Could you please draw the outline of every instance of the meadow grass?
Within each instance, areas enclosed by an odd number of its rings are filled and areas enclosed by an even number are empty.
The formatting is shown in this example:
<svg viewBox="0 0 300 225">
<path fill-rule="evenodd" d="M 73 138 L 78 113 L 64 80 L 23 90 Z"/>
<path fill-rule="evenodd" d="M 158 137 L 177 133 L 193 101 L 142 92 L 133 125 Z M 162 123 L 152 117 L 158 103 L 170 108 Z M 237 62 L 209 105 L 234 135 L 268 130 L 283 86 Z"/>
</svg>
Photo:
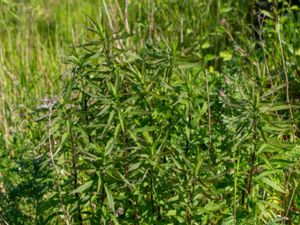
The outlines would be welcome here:
<svg viewBox="0 0 300 225">
<path fill-rule="evenodd" d="M 1 129 L 8 138 L 10 130 L 14 130 L 16 125 L 20 124 L 19 114 L 25 116 L 31 112 L 32 106 L 38 105 L 42 99 L 48 95 L 51 96 L 57 93 L 62 84 L 59 80 L 60 75 L 67 69 L 62 61 L 72 47 L 72 44 L 77 43 L 85 38 L 84 32 L 88 23 L 88 16 L 98 17 L 99 13 L 99 7 L 95 6 L 97 1 L 32 1 L 0 1 L 1 16 L 0 35 L 1 43 L 0 47 L 1 81 L 1 122 L 2 120 Z"/>
</svg>

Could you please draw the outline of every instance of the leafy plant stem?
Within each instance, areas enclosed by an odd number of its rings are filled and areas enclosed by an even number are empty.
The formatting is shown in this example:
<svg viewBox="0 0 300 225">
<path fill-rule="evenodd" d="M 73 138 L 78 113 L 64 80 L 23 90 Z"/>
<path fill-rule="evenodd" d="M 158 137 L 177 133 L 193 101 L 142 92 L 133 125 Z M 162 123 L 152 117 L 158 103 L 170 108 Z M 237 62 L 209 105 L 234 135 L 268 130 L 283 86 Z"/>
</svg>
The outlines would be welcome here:
<svg viewBox="0 0 300 225">
<path fill-rule="evenodd" d="M 276 27 L 280 49 L 280 51 L 282 63 L 283 68 L 285 76 L 286 92 L 286 100 L 289 106 L 289 110 L 292 124 L 291 123 L 292 129 L 292 142 L 295 142 L 296 140 L 296 125 L 293 111 L 291 105 L 289 93 L 289 77 L 287 72 L 285 59 L 282 45 L 282 41 L 280 31 L 280 24 L 275 24 L 277 25 Z"/>
<path fill-rule="evenodd" d="M 208 107 L 207 109 L 208 117 L 208 145 L 210 156 L 213 163 L 215 161 L 214 156 L 212 142 L 212 135 L 211 118 L 211 107 L 210 100 L 209 85 L 209 81 L 208 72 L 206 69 L 205 74 L 206 72 L 206 77 L 205 81 L 206 87 L 207 103 Z"/>
<path fill-rule="evenodd" d="M 289 204 L 287 208 L 285 213 L 285 217 L 288 217 L 290 208 L 291 208 L 292 202 L 293 201 L 296 190 L 298 187 L 298 183 L 296 183 L 293 190 L 292 194 L 290 198 Z"/>
<path fill-rule="evenodd" d="M 64 215 L 65 224 L 70 225 L 71 223 L 70 216 L 68 211 L 65 206 L 62 194 L 60 179 L 60 172 L 56 165 L 54 158 L 52 143 L 52 136 L 50 131 L 52 116 L 52 107 L 51 105 L 49 109 L 48 128 L 48 134 L 49 152 L 50 156 L 52 165 L 54 169 L 56 176 L 56 184 L 60 202 L 60 206 L 62 211 Z"/>
<path fill-rule="evenodd" d="M 78 166 L 77 161 L 78 155 L 77 150 L 75 145 L 74 134 L 72 124 L 70 124 L 70 135 L 72 154 L 72 158 L 73 174 L 74 178 L 73 183 L 73 189 L 76 190 L 78 186 Z M 81 225 L 83 224 L 83 220 L 81 215 L 80 198 L 79 194 L 77 191 L 75 194 L 75 197 L 78 203 L 77 208 L 77 216 L 79 224 Z"/>
</svg>

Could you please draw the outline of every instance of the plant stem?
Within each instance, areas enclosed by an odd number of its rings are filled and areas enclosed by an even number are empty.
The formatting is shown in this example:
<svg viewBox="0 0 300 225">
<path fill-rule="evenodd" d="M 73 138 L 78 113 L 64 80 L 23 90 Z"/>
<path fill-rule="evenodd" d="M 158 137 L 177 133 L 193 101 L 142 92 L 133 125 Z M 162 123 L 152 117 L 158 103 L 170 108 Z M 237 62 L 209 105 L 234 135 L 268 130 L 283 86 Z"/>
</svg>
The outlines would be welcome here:
<svg viewBox="0 0 300 225">
<path fill-rule="evenodd" d="M 125 25 L 127 33 L 130 33 L 130 30 L 128 16 L 128 0 L 124 0 L 124 2 L 125 8 L 124 6 L 125 10 Z"/>
<path fill-rule="evenodd" d="M 213 163 L 215 161 L 214 156 L 212 142 L 212 135 L 211 118 L 211 106 L 210 102 L 209 85 L 209 81 L 208 72 L 207 70 L 205 71 L 206 75 L 206 87 L 207 101 L 208 107 L 207 111 L 208 115 L 208 139 L 209 137 L 208 145 L 210 156 Z"/>
<path fill-rule="evenodd" d="M 70 222 L 70 216 L 68 210 L 66 209 L 62 195 L 61 185 L 60 180 L 60 174 L 59 170 L 56 165 L 54 158 L 52 143 L 52 136 L 50 131 L 52 114 L 52 107 L 51 105 L 49 110 L 48 127 L 48 134 L 49 150 L 51 161 L 53 167 L 56 174 L 56 184 L 58 192 L 60 202 L 60 206 L 62 211 L 64 215 L 64 219 L 66 224 L 68 225 L 72 224 Z"/>
<path fill-rule="evenodd" d="M 293 112 L 291 105 L 289 93 L 289 79 L 287 71 L 286 66 L 283 49 L 282 44 L 282 42 L 280 32 L 280 25 L 278 22 L 276 25 L 277 35 L 278 33 L 278 38 L 280 49 L 282 64 L 285 76 L 286 94 L 286 100 L 289 106 L 290 116 L 291 116 L 292 134 L 292 142 L 295 142 L 296 140 L 296 124 Z"/>
<path fill-rule="evenodd" d="M 73 185 L 73 189 L 76 190 L 78 186 L 78 171 L 77 154 L 77 150 L 75 146 L 74 134 L 73 131 L 72 125 L 71 123 L 70 132 L 71 144 L 72 152 L 72 156 L 73 174 L 74 178 Z M 81 215 L 80 198 L 79 193 L 76 192 L 75 195 L 75 197 L 78 203 L 77 210 L 77 215 L 79 224 L 81 225 L 83 224 L 83 220 Z"/>
</svg>

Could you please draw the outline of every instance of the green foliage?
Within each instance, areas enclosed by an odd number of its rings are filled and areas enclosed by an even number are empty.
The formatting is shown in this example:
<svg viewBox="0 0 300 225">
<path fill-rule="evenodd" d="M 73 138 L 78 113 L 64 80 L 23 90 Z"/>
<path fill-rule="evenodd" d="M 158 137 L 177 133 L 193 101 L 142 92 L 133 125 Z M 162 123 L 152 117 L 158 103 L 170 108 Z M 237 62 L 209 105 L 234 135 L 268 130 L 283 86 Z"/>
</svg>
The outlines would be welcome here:
<svg viewBox="0 0 300 225">
<path fill-rule="evenodd" d="M 61 91 L 33 107 L 27 100 L 25 119 L 13 120 L 14 116 L 10 99 L 2 92 L 1 115 L 6 121 L 0 134 L 0 223 L 7 224 L 294 224 L 300 221 L 299 212 L 299 166 L 300 146 L 296 143 L 299 139 L 299 92 L 297 88 L 299 72 L 299 26 L 292 15 L 284 15 L 277 20 L 268 19 L 258 32 L 259 40 L 251 38 L 251 24 L 247 24 L 247 12 L 251 6 L 245 6 L 242 1 L 141 1 L 102 1 L 100 5 L 100 19 L 91 16 L 87 33 L 88 41 L 76 41 L 69 56 L 65 60 L 67 70 L 59 78 Z M 66 42 L 69 33 L 41 17 L 36 27 L 50 50 L 51 43 L 59 40 L 54 34 L 66 35 Z M 59 11 L 56 20 L 62 20 L 64 13 Z M 275 17 L 277 12 L 269 12 L 270 17 Z M 2 7 L 14 7 L 4 2 Z M 15 128 L 9 134 L 9 127 Z"/>
</svg>

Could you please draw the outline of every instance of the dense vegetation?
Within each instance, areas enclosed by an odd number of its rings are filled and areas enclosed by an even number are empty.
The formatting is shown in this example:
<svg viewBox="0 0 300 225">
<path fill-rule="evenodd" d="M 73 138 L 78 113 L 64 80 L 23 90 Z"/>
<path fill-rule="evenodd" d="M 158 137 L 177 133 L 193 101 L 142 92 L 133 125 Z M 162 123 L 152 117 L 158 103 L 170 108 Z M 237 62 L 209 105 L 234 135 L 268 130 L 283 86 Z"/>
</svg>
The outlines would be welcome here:
<svg viewBox="0 0 300 225">
<path fill-rule="evenodd" d="M 300 26 L 297 6 L 278 0 L 263 7 L 253 1 L 235 0 L 182 0 L 178 1 L 160 0 L 123 1 L 113 0 L 92 1 L 70 0 L 66 1 L 48 0 L 9 1 L 1 0 L 0 5 L 0 130 L 0 224 L 202 224 L 300 224 L 300 171 L 299 118 Z"/>
</svg>

